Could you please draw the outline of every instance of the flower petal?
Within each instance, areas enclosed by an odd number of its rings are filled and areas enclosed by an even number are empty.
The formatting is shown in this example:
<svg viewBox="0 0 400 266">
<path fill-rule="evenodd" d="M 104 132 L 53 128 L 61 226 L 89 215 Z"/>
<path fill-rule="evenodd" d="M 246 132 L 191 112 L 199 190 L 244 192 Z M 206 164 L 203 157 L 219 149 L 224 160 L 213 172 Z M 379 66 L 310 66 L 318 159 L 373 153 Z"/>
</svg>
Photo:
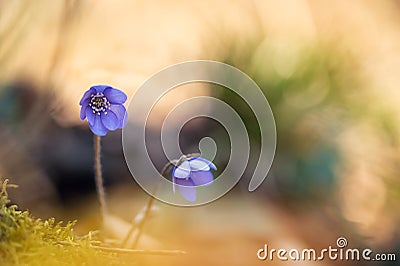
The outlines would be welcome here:
<svg viewBox="0 0 400 266">
<path fill-rule="evenodd" d="M 189 159 L 190 167 L 191 170 L 196 171 L 206 171 L 210 170 L 209 164 L 210 162 L 198 159 L 201 157 L 195 157 L 197 158 L 193 158 Z"/>
<path fill-rule="evenodd" d="M 91 89 L 95 90 L 96 93 L 103 93 L 106 88 L 112 88 L 108 85 L 94 85 L 96 86 L 92 86 Z"/>
<path fill-rule="evenodd" d="M 179 179 L 184 179 L 188 177 L 189 177 L 190 173 L 190 165 L 188 161 L 184 161 L 178 166 L 174 167 L 173 172 L 173 177 L 175 177 Z"/>
<path fill-rule="evenodd" d="M 85 92 L 79 104 L 82 105 L 83 105 L 84 102 L 91 97 L 91 95 L 95 93 L 95 89 L 94 91 L 93 87 L 91 88 Z"/>
<path fill-rule="evenodd" d="M 86 110 L 88 107 L 88 106 L 90 99 L 86 99 L 82 104 L 80 112 L 80 119 L 83 120 L 86 118 Z M 90 106 L 89 108 L 91 109 Z"/>
<path fill-rule="evenodd" d="M 122 128 L 127 124 L 128 120 L 128 116 L 125 108 L 123 105 L 115 104 L 111 104 L 110 109 L 117 117 L 119 122 L 118 127 L 118 128 Z"/>
<path fill-rule="evenodd" d="M 214 179 L 213 174 L 209 171 L 192 171 L 190 175 L 190 178 L 192 181 L 196 186 L 200 185 L 204 185 L 212 183 Z"/>
<path fill-rule="evenodd" d="M 93 111 L 91 107 L 89 105 L 86 109 L 86 115 L 89 125 L 94 125 L 95 120 L 98 115 L 95 113 L 93 113 Z"/>
<path fill-rule="evenodd" d="M 113 104 L 123 104 L 127 99 L 127 97 L 125 93 L 117 89 L 110 87 L 107 88 L 103 90 L 105 91 L 103 92 L 108 101 Z"/>
<path fill-rule="evenodd" d="M 200 157 L 198 157 L 194 158 L 200 161 L 202 161 L 208 164 L 209 167 L 214 170 L 217 170 L 217 166 L 216 168 L 215 164 L 208 160 L 204 158 Z"/>
<path fill-rule="evenodd" d="M 102 111 L 101 116 L 100 114 L 101 120 L 104 126 L 105 127 L 109 130 L 113 130 L 117 129 L 119 125 L 119 121 L 117 117 L 112 111 L 108 111 L 107 113 L 103 112 Z"/>
<path fill-rule="evenodd" d="M 95 117 L 93 125 L 92 126 L 89 122 L 89 126 L 93 133 L 99 136 L 105 136 L 107 134 L 108 130 L 104 126 L 102 123 L 101 118 L 99 115 L 95 115 Z"/>
<path fill-rule="evenodd" d="M 192 181 L 189 179 L 176 179 L 176 183 L 179 191 L 185 199 L 186 199 L 191 202 L 197 201 L 196 200 L 196 188 Z"/>
</svg>

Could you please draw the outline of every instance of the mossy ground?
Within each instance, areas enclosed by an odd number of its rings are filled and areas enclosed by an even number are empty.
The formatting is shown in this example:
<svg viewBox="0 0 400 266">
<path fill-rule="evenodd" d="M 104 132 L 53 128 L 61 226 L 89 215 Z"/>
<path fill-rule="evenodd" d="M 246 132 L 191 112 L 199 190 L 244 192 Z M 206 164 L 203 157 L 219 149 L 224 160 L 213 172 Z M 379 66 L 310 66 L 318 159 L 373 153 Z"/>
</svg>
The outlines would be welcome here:
<svg viewBox="0 0 400 266">
<path fill-rule="evenodd" d="M 52 218 L 47 220 L 43 220 L 35 218 L 27 211 L 20 211 L 16 205 L 10 205 L 7 193 L 7 188 L 11 186 L 5 181 L 0 183 L 1 187 L 0 198 L 0 265 L 102 265 L 127 265 L 117 254 L 94 249 L 92 244 L 99 244 L 99 241 L 94 238 L 91 232 L 81 238 L 75 235 L 73 229 L 75 222 L 66 222 L 68 223 L 57 222 Z"/>
</svg>

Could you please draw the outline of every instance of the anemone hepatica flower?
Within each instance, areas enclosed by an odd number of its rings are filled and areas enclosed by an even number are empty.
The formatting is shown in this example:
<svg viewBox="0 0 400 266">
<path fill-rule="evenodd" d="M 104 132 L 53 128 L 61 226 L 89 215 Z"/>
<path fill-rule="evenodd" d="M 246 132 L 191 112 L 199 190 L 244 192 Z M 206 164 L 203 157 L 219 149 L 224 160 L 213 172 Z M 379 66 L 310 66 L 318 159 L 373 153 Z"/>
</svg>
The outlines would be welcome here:
<svg viewBox="0 0 400 266">
<path fill-rule="evenodd" d="M 85 92 L 80 102 L 81 107 L 80 116 L 81 120 L 87 118 L 91 131 L 98 136 L 105 136 L 109 130 L 115 130 L 124 127 L 127 121 L 127 113 L 123 104 L 127 99 L 126 94 L 119 90 L 107 85 L 97 85 L 91 87 L 89 90 Z"/>
<path fill-rule="evenodd" d="M 196 186 L 209 184 L 213 182 L 213 175 L 210 169 L 217 170 L 216 166 L 211 162 L 201 157 L 196 157 L 194 158 L 190 158 L 185 160 L 180 164 L 174 167 L 172 175 L 173 179 L 174 187 L 174 193 L 175 191 L 175 184 L 178 184 L 178 189 L 183 196 L 189 201 L 194 202 L 196 199 Z"/>
</svg>

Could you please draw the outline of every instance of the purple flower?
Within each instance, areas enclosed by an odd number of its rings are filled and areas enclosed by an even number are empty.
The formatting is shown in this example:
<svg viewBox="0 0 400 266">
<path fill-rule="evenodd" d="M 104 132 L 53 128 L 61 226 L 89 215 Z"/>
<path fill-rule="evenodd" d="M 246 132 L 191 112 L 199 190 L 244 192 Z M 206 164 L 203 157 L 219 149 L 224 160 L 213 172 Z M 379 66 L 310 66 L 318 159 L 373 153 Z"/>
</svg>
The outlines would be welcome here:
<svg viewBox="0 0 400 266">
<path fill-rule="evenodd" d="M 199 157 L 187 159 L 180 164 L 174 167 L 172 175 L 174 186 L 174 193 L 175 191 L 175 184 L 177 184 L 180 192 L 187 200 L 192 202 L 196 201 L 196 186 L 205 185 L 212 183 L 214 179 L 210 169 L 217 170 L 216 166 L 211 162 L 203 158 Z"/>
<path fill-rule="evenodd" d="M 99 136 L 105 136 L 109 130 L 114 130 L 125 127 L 127 120 L 127 113 L 123 104 L 127 99 L 126 94 L 119 90 L 107 85 L 97 85 L 91 87 L 89 90 L 85 92 L 80 102 L 81 107 L 80 116 L 81 120 L 88 119 L 89 126 L 93 133 Z"/>
</svg>

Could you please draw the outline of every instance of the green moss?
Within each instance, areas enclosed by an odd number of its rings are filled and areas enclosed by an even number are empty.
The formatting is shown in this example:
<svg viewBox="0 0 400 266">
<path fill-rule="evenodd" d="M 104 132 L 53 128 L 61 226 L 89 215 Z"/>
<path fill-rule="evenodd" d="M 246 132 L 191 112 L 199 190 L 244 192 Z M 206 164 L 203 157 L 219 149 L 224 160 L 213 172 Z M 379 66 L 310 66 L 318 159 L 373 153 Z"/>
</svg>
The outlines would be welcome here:
<svg viewBox="0 0 400 266">
<path fill-rule="evenodd" d="M 113 253 L 97 250 L 91 247 L 92 244 L 98 244 L 92 233 L 82 237 L 77 237 L 74 233 L 73 229 L 75 222 L 67 222 L 64 226 L 62 222 L 56 222 L 54 218 L 46 220 L 36 219 L 27 211 L 20 211 L 16 205 L 10 205 L 7 193 L 7 180 L 0 183 L 2 187 L 0 194 L 0 265 L 106 265 L 123 265 L 123 263 L 117 255 Z"/>
</svg>

